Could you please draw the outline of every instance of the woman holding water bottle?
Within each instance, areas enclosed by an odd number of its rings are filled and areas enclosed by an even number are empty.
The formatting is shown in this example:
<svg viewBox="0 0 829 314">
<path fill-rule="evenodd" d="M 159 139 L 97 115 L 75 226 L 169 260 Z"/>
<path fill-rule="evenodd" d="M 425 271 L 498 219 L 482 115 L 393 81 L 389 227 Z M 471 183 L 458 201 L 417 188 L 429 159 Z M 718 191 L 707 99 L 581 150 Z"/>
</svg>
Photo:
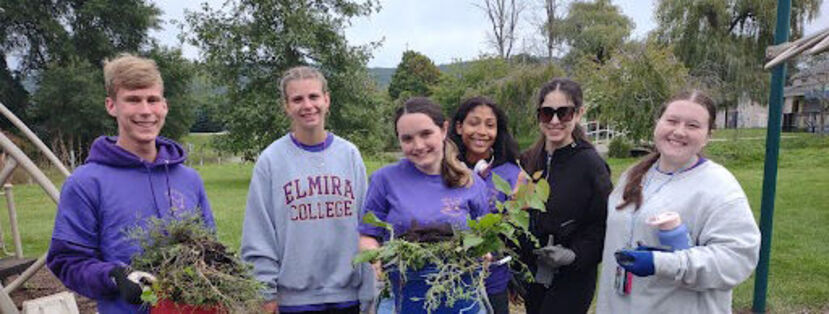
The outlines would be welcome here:
<svg viewBox="0 0 829 314">
<path fill-rule="evenodd" d="M 744 191 L 731 173 L 720 165 L 701 156 L 702 149 L 707 143 L 714 125 L 716 109 L 712 100 L 701 92 L 695 90 L 677 94 L 660 108 L 653 136 L 656 152 L 648 156 L 623 174 L 608 201 L 607 229 L 605 239 L 597 309 L 597 313 L 731 313 L 731 290 L 750 276 L 756 265 L 758 258 L 760 235 Z"/>
</svg>

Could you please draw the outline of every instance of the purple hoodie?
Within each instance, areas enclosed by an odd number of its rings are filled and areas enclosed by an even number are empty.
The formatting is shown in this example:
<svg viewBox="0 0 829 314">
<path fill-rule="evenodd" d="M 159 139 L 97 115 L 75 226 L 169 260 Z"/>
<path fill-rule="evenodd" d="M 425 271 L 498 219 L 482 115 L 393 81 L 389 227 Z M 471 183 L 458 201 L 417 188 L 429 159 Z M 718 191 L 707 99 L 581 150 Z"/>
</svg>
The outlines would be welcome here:
<svg viewBox="0 0 829 314">
<path fill-rule="evenodd" d="M 182 164 L 187 157 L 181 146 L 171 140 L 161 137 L 156 138 L 158 153 L 155 161 L 149 162 L 116 145 L 117 137 L 100 137 L 94 141 L 85 164 L 77 168 L 63 185 L 50 247 L 47 259 L 47 265 L 66 287 L 85 296 L 96 300 L 99 313 L 146 313 L 147 309 L 125 303 L 120 297 L 117 287 L 108 274 L 116 266 L 129 264 L 132 256 L 139 252 L 139 248 L 125 236 L 124 231 L 129 228 L 144 225 L 149 217 L 169 217 L 196 210 L 200 210 L 206 224 L 215 230 L 215 224 L 201 179 L 194 170 Z"/>
</svg>

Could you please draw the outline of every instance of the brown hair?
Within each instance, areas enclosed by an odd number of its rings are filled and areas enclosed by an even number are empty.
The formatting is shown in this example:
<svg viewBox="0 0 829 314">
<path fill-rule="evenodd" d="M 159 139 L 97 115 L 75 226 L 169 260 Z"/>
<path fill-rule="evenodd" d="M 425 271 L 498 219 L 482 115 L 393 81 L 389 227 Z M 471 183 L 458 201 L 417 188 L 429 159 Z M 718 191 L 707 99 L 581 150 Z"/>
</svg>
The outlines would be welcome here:
<svg viewBox="0 0 829 314">
<path fill-rule="evenodd" d="M 541 107 L 546 96 L 550 93 L 556 91 L 562 92 L 573 103 L 576 110 L 580 109 L 583 105 L 583 94 L 579 83 L 567 78 L 554 78 L 541 86 L 537 99 L 536 106 L 537 109 Z M 543 151 L 545 147 L 546 140 L 544 134 L 541 133 L 538 140 L 523 154 L 527 163 L 523 166 L 527 172 L 531 174 L 539 170 L 537 167 L 541 158 L 543 158 Z M 581 141 L 589 143 L 589 139 L 583 127 L 575 120 L 575 126 L 572 132 L 574 141 Z"/>
<path fill-rule="evenodd" d="M 655 151 L 644 158 L 629 170 L 627 180 L 622 197 L 623 202 L 615 208 L 620 210 L 630 204 L 634 204 L 637 211 L 642 203 L 642 181 L 644 176 L 647 172 L 658 160 L 660 156 L 659 152 Z M 657 112 L 657 121 L 664 113 L 670 104 L 674 102 L 683 100 L 692 102 L 700 105 L 704 107 L 708 113 L 709 117 L 709 122 L 708 127 L 709 133 L 715 128 L 716 112 L 716 107 L 714 101 L 700 90 L 691 90 L 678 93 L 661 105 Z"/>
<path fill-rule="evenodd" d="M 287 84 L 294 80 L 313 79 L 318 80 L 322 85 L 322 90 L 324 93 L 328 93 L 327 81 L 322 73 L 318 69 L 307 66 L 297 66 L 287 70 L 283 75 L 280 81 L 280 90 L 283 100 L 287 100 L 287 94 L 286 90 Z"/>
<path fill-rule="evenodd" d="M 115 59 L 104 61 L 104 72 L 105 86 L 107 93 L 107 97 L 115 98 L 119 89 L 123 88 L 131 90 L 151 87 L 157 84 L 161 86 L 163 93 L 164 84 L 156 63 L 154 60 L 135 56 L 127 53 L 119 54 Z"/>
<path fill-rule="evenodd" d="M 448 137 L 444 139 L 444 155 L 441 164 L 440 174 L 445 184 L 449 187 L 467 187 L 471 186 L 473 182 L 472 173 L 458 158 L 458 148 Z M 439 105 L 424 97 L 415 97 L 409 99 L 396 111 L 394 121 L 395 134 L 398 135 L 397 124 L 398 120 L 405 114 L 421 113 L 429 117 L 438 128 L 443 128 L 446 121 L 446 119 Z"/>
</svg>

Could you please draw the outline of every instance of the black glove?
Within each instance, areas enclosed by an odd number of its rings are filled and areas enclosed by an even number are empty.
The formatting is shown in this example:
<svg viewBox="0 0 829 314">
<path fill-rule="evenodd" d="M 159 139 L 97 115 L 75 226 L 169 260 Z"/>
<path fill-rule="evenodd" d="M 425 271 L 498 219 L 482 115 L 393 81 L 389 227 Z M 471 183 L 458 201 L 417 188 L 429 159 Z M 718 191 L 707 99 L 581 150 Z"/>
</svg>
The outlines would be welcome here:
<svg viewBox="0 0 829 314">
<path fill-rule="evenodd" d="M 143 303 L 141 297 L 144 287 L 155 281 L 155 277 L 145 272 L 137 271 L 131 271 L 125 267 L 121 266 L 117 266 L 110 271 L 109 275 L 114 281 L 119 290 L 121 296 L 123 300 L 131 304 L 137 305 Z"/>
</svg>

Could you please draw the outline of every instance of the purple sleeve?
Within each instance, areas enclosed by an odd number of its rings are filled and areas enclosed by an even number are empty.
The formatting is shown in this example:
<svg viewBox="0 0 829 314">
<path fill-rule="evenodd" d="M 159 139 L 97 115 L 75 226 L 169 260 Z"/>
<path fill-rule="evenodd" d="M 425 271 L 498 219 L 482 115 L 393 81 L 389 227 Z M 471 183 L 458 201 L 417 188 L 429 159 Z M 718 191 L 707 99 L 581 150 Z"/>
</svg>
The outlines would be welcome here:
<svg viewBox="0 0 829 314">
<path fill-rule="evenodd" d="M 97 190 L 93 182 L 82 178 L 78 178 L 74 176 L 70 176 L 64 184 L 62 188 L 54 225 L 52 237 L 58 239 L 80 244 L 87 247 L 96 247 L 100 241 L 98 221 L 98 211 L 99 201 L 96 194 L 86 192 Z"/>
<path fill-rule="evenodd" d="M 370 225 L 362 222 L 362 217 L 369 212 L 373 212 L 380 220 L 386 221 L 386 218 L 389 212 L 389 204 L 386 198 L 386 181 L 382 175 L 382 169 L 372 175 L 366 195 L 360 217 L 360 223 L 358 229 L 360 234 L 377 238 L 386 239 L 388 238 L 388 231 L 380 227 Z"/>
<path fill-rule="evenodd" d="M 47 265 L 54 275 L 59 278 L 66 287 L 88 298 L 95 299 L 115 298 L 118 294 L 117 286 L 109 276 L 109 272 L 119 264 L 99 260 L 99 252 L 95 249 L 67 241 L 53 238 L 47 256 Z"/>
</svg>

